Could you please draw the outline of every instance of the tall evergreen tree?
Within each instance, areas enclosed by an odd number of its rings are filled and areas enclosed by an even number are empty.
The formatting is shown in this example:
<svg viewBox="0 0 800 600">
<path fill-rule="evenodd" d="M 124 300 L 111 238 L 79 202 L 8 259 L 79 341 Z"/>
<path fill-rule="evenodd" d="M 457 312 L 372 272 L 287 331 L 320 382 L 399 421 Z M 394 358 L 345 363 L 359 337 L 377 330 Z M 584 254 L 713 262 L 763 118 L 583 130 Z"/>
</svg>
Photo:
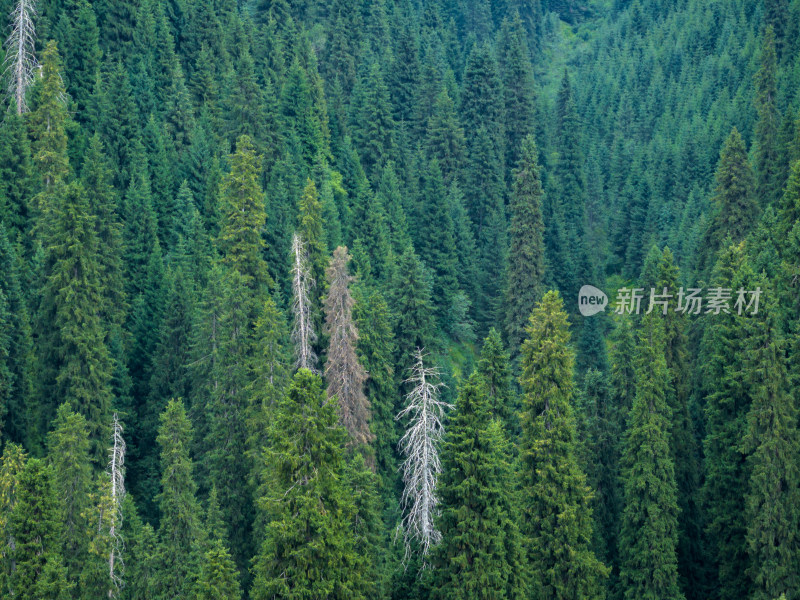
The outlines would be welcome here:
<svg viewBox="0 0 800 600">
<path fill-rule="evenodd" d="M 432 598 L 522 598 L 527 596 L 522 568 L 523 552 L 518 526 L 517 506 L 511 483 L 512 470 L 508 461 L 507 446 L 500 422 L 491 420 L 488 391 L 480 375 L 474 373 L 460 390 L 454 413 L 450 418 L 446 440 L 442 452 L 443 472 L 438 485 L 441 511 L 438 521 L 443 541 L 433 550 L 432 563 L 434 568 Z"/>
<path fill-rule="evenodd" d="M 508 280 L 506 291 L 506 330 L 510 347 L 516 349 L 522 342 L 525 324 L 536 303 L 542 295 L 544 272 L 543 224 L 542 220 L 541 203 L 543 194 L 540 179 L 536 145 L 533 137 L 530 135 L 524 138 L 520 152 L 520 159 L 515 173 L 510 205 L 511 219 L 509 231 L 509 257 Z"/>
<path fill-rule="evenodd" d="M 547 598 L 604 598 L 602 582 L 607 575 L 607 568 L 598 561 L 591 548 L 592 530 L 591 492 L 576 459 L 575 422 L 572 409 L 574 352 L 569 345 L 569 326 L 559 293 L 547 292 L 532 313 L 521 353 L 521 385 L 524 392 L 520 449 L 520 479 L 523 496 L 528 499 L 523 505 L 521 524 L 528 547 L 528 558 L 534 594 Z"/>
<path fill-rule="evenodd" d="M 193 474 L 193 464 L 188 451 L 192 443 L 193 430 L 182 401 L 178 399 L 172 399 L 161 416 L 161 424 L 157 440 L 161 450 L 161 490 L 159 497 L 160 520 L 156 553 L 158 568 L 151 584 L 154 598 L 163 599 L 179 597 L 189 589 L 196 574 L 198 543 L 201 530 L 199 507 L 196 497 L 196 486 Z"/>
<path fill-rule="evenodd" d="M 267 478 L 272 484 L 266 495 L 259 500 L 260 508 L 268 514 L 265 537 L 253 564 L 254 581 L 250 596 L 258 600 L 275 597 L 294 598 L 364 598 L 364 574 L 369 558 L 355 555 L 353 534 L 349 529 L 349 516 L 354 508 L 340 479 L 344 465 L 341 446 L 345 438 L 345 431 L 337 425 L 336 406 L 327 402 L 320 378 L 303 368 L 295 376 L 287 394 L 280 404 L 271 425 L 272 443 L 263 466 L 270 473 Z"/>
<path fill-rule="evenodd" d="M 11 597 L 27 600 L 66 600 L 70 597 L 73 586 L 68 581 L 61 551 L 62 514 L 53 481 L 55 476 L 51 468 L 40 459 L 29 459 L 20 473 L 16 488 L 16 501 L 10 517 L 9 528 L 14 541 L 12 554 L 13 568 L 6 593 Z"/>
<path fill-rule="evenodd" d="M 751 315 L 745 345 L 745 380 L 751 389 L 752 401 L 747 417 L 747 432 L 742 442 L 743 448 L 749 455 L 747 459 L 750 475 L 745 501 L 746 539 L 751 562 L 750 575 L 754 584 L 752 597 L 760 600 L 784 595 L 789 600 L 797 597 L 800 549 L 800 461 L 798 455 L 800 443 L 797 426 L 797 410 L 790 393 L 785 358 L 785 342 L 782 338 L 779 310 L 767 284 L 762 278 L 759 287 L 767 296 L 757 315 Z"/>
<path fill-rule="evenodd" d="M 755 104 L 758 117 L 755 128 L 755 169 L 757 181 L 757 192 L 762 208 L 777 200 L 781 192 L 780 185 L 782 181 L 778 168 L 779 164 L 778 131 L 780 124 L 780 118 L 777 106 L 777 63 L 775 45 L 775 34 L 773 28 L 768 25 L 763 36 L 760 63 L 760 68 L 755 77 Z"/>
<path fill-rule="evenodd" d="M 746 528 L 740 517 L 745 512 L 744 493 L 750 475 L 741 442 L 747 431 L 747 416 L 751 402 L 744 371 L 746 329 L 745 317 L 723 311 L 712 320 L 705 329 L 701 345 L 703 387 L 705 392 L 705 480 L 702 494 L 707 524 L 707 531 L 718 569 L 719 595 L 722 600 L 751 596 L 751 584 L 748 574 L 749 560 L 745 538 Z M 741 246 L 731 246 L 722 250 L 710 280 L 715 285 L 749 288 L 754 287 L 753 273 Z"/>
<path fill-rule="evenodd" d="M 621 561 L 620 576 L 626 599 L 642 598 L 683 600 L 684 596 L 679 587 L 677 562 L 678 522 L 677 490 L 673 460 L 670 454 L 670 409 L 666 399 L 670 389 L 669 373 L 664 356 L 664 326 L 653 314 L 644 318 L 636 353 L 636 393 L 629 418 L 622 461 L 624 488 L 624 507 L 620 537 Z"/>
<path fill-rule="evenodd" d="M 56 213 L 52 214 L 51 232 L 47 240 L 46 280 L 44 284 L 39 317 L 39 347 L 47 375 L 42 384 L 42 418 L 47 420 L 55 409 L 52 403 L 68 403 L 72 409 L 85 417 L 89 428 L 92 458 L 98 466 L 104 463 L 106 433 L 110 422 L 112 361 L 106 346 L 106 328 L 100 316 L 105 305 L 103 276 L 98 263 L 98 242 L 96 234 L 95 216 L 91 214 L 85 191 L 80 183 L 74 182 L 60 188 Z"/>
<path fill-rule="evenodd" d="M 89 457 L 89 447 L 88 430 L 85 418 L 79 414 L 72 412 L 67 404 L 62 404 L 59 408 L 51 431 L 48 436 L 48 445 L 49 459 L 54 473 L 59 474 L 53 481 L 56 493 L 62 504 L 61 518 L 63 522 L 62 539 L 65 562 L 69 579 L 76 583 L 87 558 L 90 525 L 88 521 L 88 503 L 92 472 Z"/>
<path fill-rule="evenodd" d="M 748 159 L 744 143 L 738 131 L 735 127 L 726 140 L 720 153 L 720 158 L 715 176 L 716 186 L 714 200 L 714 213 L 705 237 L 700 264 L 701 269 L 712 270 L 716 252 L 720 250 L 728 235 L 734 243 L 741 241 L 750 230 L 755 222 L 759 210 L 755 198 L 755 180 Z"/>
</svg>

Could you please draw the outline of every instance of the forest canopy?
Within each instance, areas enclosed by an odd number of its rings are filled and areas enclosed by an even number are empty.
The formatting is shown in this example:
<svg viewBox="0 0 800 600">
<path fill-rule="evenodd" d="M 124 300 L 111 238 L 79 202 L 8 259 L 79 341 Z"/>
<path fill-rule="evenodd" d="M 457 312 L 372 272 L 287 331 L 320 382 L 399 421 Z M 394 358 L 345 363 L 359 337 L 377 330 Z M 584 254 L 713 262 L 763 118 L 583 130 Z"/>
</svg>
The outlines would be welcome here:
<svg viewBox="0 0 800 600">
<path fill-rule="evenodd" d="M 800 0 L 0 0 L 4 43 L 0 129 L 0 597 L 21 599 L 386 600 L 800 600 Z"/>
</svg>

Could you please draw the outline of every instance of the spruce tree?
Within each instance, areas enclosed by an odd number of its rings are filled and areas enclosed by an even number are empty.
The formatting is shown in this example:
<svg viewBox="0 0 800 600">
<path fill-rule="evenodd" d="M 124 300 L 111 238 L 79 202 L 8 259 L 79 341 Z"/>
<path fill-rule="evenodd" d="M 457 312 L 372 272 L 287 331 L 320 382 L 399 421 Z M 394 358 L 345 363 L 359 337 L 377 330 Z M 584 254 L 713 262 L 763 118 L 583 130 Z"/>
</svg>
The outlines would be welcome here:
<svg viewBox="0 0 800 600">
<path fill-rule="evenodd" d="M 760 68 L 755 77 L 755 105 L 758 117 L 755 128 L 755 170 L 757 182 L 757 193 L 762 209 L 777 200 L 781 192 L 780 185 L 782 180 L 778 170 L 779 162 L 778 133 L 780 118 L 777 106 L 777 89 L 776 85 L 777 65 L 774 29 L 768 25 L 764 31 L 761 50 Z"/>
<path fill-rule="evenodd" d="M 361 363 L 369 376 L 365 384 L 365 392 L 372 414 L 370 425 L 373 441 L 376 471 L 383 479 L 384 489 L 391 489 L 396 477 L 394 448 L 399 434 L 394 416 L 399 404 L 399 397 L 394 363 L 395 337 L 392 325 L 393 319 L 386 301 L 380 291 L 369 289 L 358 289 L 353 314 L 359 333 L 359 340 L 357 350 Z"/>
<path fill-rule="evenodd" d="M 534 139 L 529 135 L 523 140 L 520 152 L 520 159 L 515 173 L 510 205 L 511 213 L 509 232 L 509 255 L 508 282 L 506 290 L 506 330 L 510 347 L 515 350 L 522 342 L 525 324 L 536 303 L 541 298 L 544 274 L 544 259 L 542 210 L 541 205 L 543 193 L 540 180 L 537 151 Z"/>
<path fill-rule="evenodd" d="M 154 598 L 163 599 L 178 597 L 186 593 L 196 575 L 198 543 L 201 527 L 199 520 L 199 506 L 195 495 L 197 487 L 193 475 L 193 464 L 188 451 L 192 443 L 193 430 L 182 401 L 178 399 L 172 399 L 161 416 L 161 423 L 157 440 L 161 450 L 161 491 L 158 497 L 160 516 L 157 547 L 155 551 L 158 567 L 151 584 Z"/>
<path fill-rule="evenodd" d="M 508 461 L 507 446 L 500 422 L 491 419 L 488 390 L 480 375 L 475 373 L 461 387 L 454 411 L 449 421 L 447 436 L 442 451 L 442 473 L 438 485 L 441 512 L 437 521 L 443 540 L 434 550 L 432 556 L 433 573 L 432 598 L 455 599 L 522 598 L 527 596 L 522 568 L 523 551 L 518 526 L 518 513 L 511 483 L 512 472 Z"/>
<path fill-rule="evenodd" d="M 625 599 L 680 600 L 684 598 L 678 584 L 677 546 L 678 542 L 678 511 L 674 464 L 670 452 L 670 409 L 666 399 L 670 389 L 670 379 L 664 355 L 664 325 L 652 314 L 644 318 L 636 353 L 636 393 L 629 418 L 622 461 L 624 489 L 624 506 L 620 536 L 621 562 L 620 576 Z"/>
<path fill-rule="evenodd" d="M 276 597 L 291 598 L 364 598 L 364 569 L 369 557 L 358 557 L 354 550 L 354 537 L 349 528 L 349 516 L 353 510 L 353 505 L 340 479 L 344 466 L 341 446 L 345 439 L 345 431 L 337 425 L 336 405 L 327 402 L 320 377 L 302 368 L 295 376 L 287 394 L 280 404 L 271 425 L 271 446 L 267 452 L 264 467 L 270 474 L 266 477 L 271 483 L 267 492 L 259 501 L 259 507 L 267 514 L 265 536 L 252 567 L 254 581 L 250 596 L 257 600 Z"/>
<path fill-rule="evenodd" d="M 477 370 L 486 385 L 486 391 L 489 401 L 489 409 L 493 418 L 497 419 L 504 425 L 506 438 L 515 441 L 519 431 L 519 400 L 513 385 L 509 354 L 504 349 L 501 337 L 498 331 L 492 327 L 484 341 L 477 366 Z"/>
<path fill-rule="evenodd" d="M 89 428 L 92 458 L 96 465 L 104 464 L 106 431 L 110 422 L 112 361 L 106 346 L 106 328 L 100 316 L 105 306 L 103 274 L 99 266 L 95 218 L 90 211 L 85 191 L 80 183 L 74 182 L 60 188 L 56 213 L 52 214 L 51 232 L 47 240 L 48 259 L 45 268 L 46 279 L 44 285 L 39 317 L 41 357 L 48 369 L 48 376 L 42 383 L 42 405 L 45 410 L 56 411 L 51 402 L 68 403 L 72 409 L 85 417 Z"/>
<path fill-rule="evenodd" d="M 751 403 L 751 398 L 745 378 L 746 317 L 722 312 L 706 326 L 701 343 L 702 377 L 705 396 L 705 437 L 704 441 L 705 477 L 702 493 L 707 533 L 718 569 L 719 595 L 722 600 L 732 600 L 751 595 L 751 583 L 748 574 L 749 561 L 745 537 L 746 525 L 741 518 L 745 510 L 744 493 L 749 481 L 749 469 L 741 443 L 747 431 L 747 416 Z M 749 289 L 755 289 L 755 278 L 741 246 L 730 246 L 721 252 L 710 281 L 715 285 Z"/>
<path fill-rule="evenodd" d="M 261 233 L 266 221 L 263 192 L 259 184 L 260 175 L 259 160 L 250 138 L 246 136 L 238 138 L 236 151 L 230 158 L 231 170 L 223 179 L 221 187 L 222 217 L 221 229 L 217 241 L 217 246 L 222 256 L 222 264 L 229 268 L 235 269 L 245 278 L 245 283 L 253 292 L 257 300 L 272 283 L 263 256 L 264 241 Z"/>
<path fill-rule="evenodd" d="M 16 500 L 9 519 L 9 531 L 13 539 L 13 548 L 11 556 L 14 565 L 6 592 L 11 597 L 27 600 L 66 600 L 70 598 L 73 585 L 68 582 L 66 569 L 61 551 L 62 513 L 54 483 L 55 473 L 42 459 L 29 459 L 20 472 L 15 491 Z"/>
<path fill-rule="evenodd" d="M 395 333 L 397 341 L 396 356 L 396 365 L 404 372 L 408 372 L 413 361 L 412 355 L 417 348 L 430 348 L 435 342 L 430 276 L 410 246 L 399 259 L 391 287 L 393 291 L 392 306 L 393 312 L 397 317 L 395 324 Z"/>
<path fill-rule="evenodd" d="M 90 525 L 88 521 L 88 497 L 92 482 L 92 471 L 89 456 L 88 430 L 85 418 L 81 415 L 71 411 L 67 404 L 62 404 L 59 408 L 53 424 L 53 429 L 48 436 L 49 461 L 55 473 L 59 475 L 53 480 L 56 493 L 62 504 L 61 516 L 63 524 L 62 539 L 65 562 L 69 579 L 76 583 L 87 558 Z"/>
<path fill-rule="evenodd" d="M 753 397 L 747 417 L 747 430 L 741 446 L 748 455 L 747 462 L 750 473 L 745 500 L 745 512 L 747 549 L 751 560 L 749 572 L 753 582 L 753 599 L 764 600 L 785 594 L 787 599 L 797 598 L 800 549 L 798 533 L 800 526 L 800 437 L 797 426 L 797 410 L 790 391 L 785 358 L 785 342 L 782 338 L 780 316 L 777 304 L 766 281 L 761 277 L 759 286 L 765 295 L 765 300 L 756 315 L 751 315 L 746 330 L 744 376 Z"/>
<path fill-rule="evenodd" d="M 733 242 L 740 242 L 752 228 L 759 211 L 755 198 L 755 180 L 748 159 L 744 143 L 738 131 L 735 127 L 724 143 L 715 175 L 716 185 L 714 200 L 714 213 L 705 237 L 700 263 L 701 269 L 710 271 L 713 266 L 716 252 L 720 250 L 728 235 Z"/>
<path fill-rule="evenodd" d="M 569 326 L 560 295 L 555 291 L 546 293 L 532 313 L 521 352 L 521 385 L 524 393 L 520 445 L 519 467 L 523 502 L 521 524 L 528 548 L 528 560 L 534 595 L 555 599 L 604 597 L 603 580 L 607 575 L 607 569 L 592 552 L 592 513 L 590 505 L 592 493 L 576 460 L 575 423 L 572 406 L 574 390 L 574 352 L 569 345 Z"/>
</svg>

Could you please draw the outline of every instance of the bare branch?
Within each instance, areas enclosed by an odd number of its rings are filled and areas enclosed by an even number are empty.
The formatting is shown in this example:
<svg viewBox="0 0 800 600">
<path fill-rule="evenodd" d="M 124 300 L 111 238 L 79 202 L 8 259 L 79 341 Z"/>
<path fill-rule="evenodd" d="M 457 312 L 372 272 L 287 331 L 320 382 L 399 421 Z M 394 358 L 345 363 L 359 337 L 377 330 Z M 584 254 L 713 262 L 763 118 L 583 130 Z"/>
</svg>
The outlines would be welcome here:
<svg viewBox="0 0 800 600">
<path fill-rule="evenodd" d="M 4 77 L 8 79 L 8 93 L 16 102 L 18 115 L 27 112 L 26 93 L 33 81 L 38 65 L 35 54 L 35 48 L 36 38 L 33 20 L 36 14 L 35 0 L 18 0 L 10 15 L 12 23 L 12 30 L 5 43 L 6 49 L 6 55 L 4 63 Z"/>
<path fill-rule="evenodd" d="M 315 282 L 311 276 L 307 250 L 299 234 L 295 233 L 292 240 L 292 251 L 294 258 L 292 270 L 293 303 L 294 323 L 291 337 L 295 347 L 296 359 L 296 369 L 305 368 L 317 373 L 317 357 L 313 350 L 312 345 L 317 338 L 311 317 L 311 292 L 315 287 Z"/>
<path fill-rule="evenodd" d="M 109 536 L 111 541 L 109 557 L 109 574 L 111 585 L 108 596 L 110 598 L 115 598 L 123 585 L 122 576 L 124 565 L 122 558 L 122 553 L 124 545 L 120 532 L 122 525 L 122 503 L 125 494 L 124 479 L 124 465 L 126 445 L 122 435 L 122 426 L 116 413 L 114 413 L 112 428 L 112 446 L 109 451 L 109 464 L 107 473 L 111 483 L 111 497 L 113 510 L 109 532 Z"/>
<path fill-rule="evenodd" d="M 443 421 L 445 410 L 453 406 L 438 399 L 441 382 L 433 383 L 439 376 L 438 369 L 424 366 L 424 351 L 417 348 L 411 376 L 405 382 L 413 384 L 413 388 L 406 396 L 407 406 L 397 415 L 396 419 L 408 418 L 408 428 L 397 446 L 404 458 L 400 468 L 403 476 L 404 488 L 401 499 L 403 513 L 402 526 L 407 556 L 414 541 L 420 545 L 423 556 L 427 555 L 431 546 L 440 540 L 441 534 L 435 529 L 434 519 L 437 513 L 438 498 L 435 493 L 436 479 L 441 470 L 438 452 L 438 445 L 444 433 Z"/>
</svg>

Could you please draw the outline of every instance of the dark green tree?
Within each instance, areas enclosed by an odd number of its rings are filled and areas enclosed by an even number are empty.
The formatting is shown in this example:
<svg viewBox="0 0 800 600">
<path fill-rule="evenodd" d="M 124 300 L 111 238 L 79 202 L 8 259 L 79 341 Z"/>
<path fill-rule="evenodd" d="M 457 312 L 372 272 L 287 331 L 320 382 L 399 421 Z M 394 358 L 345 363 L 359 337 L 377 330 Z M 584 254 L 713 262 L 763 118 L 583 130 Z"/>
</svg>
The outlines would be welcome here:
<svg viewBox="0 0 800 600">
<path fill-rule="evenodd" d="M 507 444 L 500 423 L 492 420 L 487 387 L 480 375 L 475 372 L 461 387 L 454 412 L 450 418 L 442 455 L 443 471 L 437 486 L 441 512 L 437 525 L 442 534 L 442 541 L 432 552 L 433 579 L 432 598 L 452 599 L 463 598 L 522 598 L 528 596 L 522 566 L 524 554 L 519 531 L 517 505 L 513 493 Z"/>
<path fill-rule="evenodd" d="M 198 546 L 202 528 L 193 472 L 193 464 L 188 451 L 192 443 L 193 430 L 182 401 L 178 399 L 172 399 L 161 416 L 161 424 L 157 441 L 161 449 L 161 491 L 158 497 L 160 516 L 157 545 L 155 555 L 158 566 L 150 584 L 153 598 L 164 599 L 182 596 L 189 589 L 196 575 Z"/>
<path fill-rule="evenodd" d="M 271 425 L 271 446 L 267 452 L 264 467 L 269 473 L 270 489 L 259 501 L 259 506 L 267 515 L 265 537 L 253 564 L 254 581 L 250 596 L 257 600 L 276 597 L 291 598 L 364 598 L 366 566 L 370 557 L 358 557 L 354 547 L 355 539 L 350 527 L 350 516 L 354 510 L 353 503 L 341 481 L 344 466 L 341 447 L 345 439 L 345 430 L 337 426 L 336 404 L 327 402 L 320 377 L 302 368 L 295 376 L 287 394 L 280 404 Z"/>
<path fill-rule="evenodd" d="M 626 599 L 642 598 L 683 600 L 684 596 L 679 587 L 677 554 L 678 536 L 678 515 L 677 490 L 673 460 L 670 454 L 670 408 L 666 399 L 670 391 L 670 379 L 664 355 L 664 325 L 652 314 L 644 318 L 635 357 L 636 381 L 636 393 L 629 418 L 622 461 L 624 489 L 624 505 L 620 537 L 621 559 L 620 577 Z"/>
<path fill-rule="evenodd" d="M 543 195 L 540 178 L 537 151 L 534 139 L 530 134 L 523 141 L 518 165 L 515 172 L 510 204 L 511 218 L 509 232 L 508 284 L 506 290 L 506 328 L 509 344 L 515 353 L 523 338 L 525 325 L 536 303 L 542 295 L 545 265 L 544 260 L 542 208 L 541 204 Z"/>
<path fill-rule="evenodd" d="M 778 170 L 779 164 L 778 132 L 780 124 L 780 117 L 777 105 L 777 62 L 775 44 L 775 34 L 773 28 L 768 25 L 764 32 L 761 50 L 760 68 L 755 77 L 755 105 L 758 117 L 755 127 L 754 142 L 756 146 L 755 155 L 755 169 L 757 184 L 757 193 L 762 209 L 780 197 L 782 178 Z"/>
<path fill-rule="evenodd" d="M 591 547 L 593 532 L 591 501 L 592 493 L 576 460 L 575 421 L 572 409 L 574 361 L 574 352 L 569 345 L 569 326 L 561 298 L 556 291 L 547 292 L 532 313 L 521 353 L 521 384 L 523 391 L 522 433 L 520 439 L 520 479 L 523 498 L 521 526 L 528 548 L 528 561 L 535 596 L 555 599 L 604 597 L 603 581 L 608 570 L 596 557 Z"/>
</svg>

